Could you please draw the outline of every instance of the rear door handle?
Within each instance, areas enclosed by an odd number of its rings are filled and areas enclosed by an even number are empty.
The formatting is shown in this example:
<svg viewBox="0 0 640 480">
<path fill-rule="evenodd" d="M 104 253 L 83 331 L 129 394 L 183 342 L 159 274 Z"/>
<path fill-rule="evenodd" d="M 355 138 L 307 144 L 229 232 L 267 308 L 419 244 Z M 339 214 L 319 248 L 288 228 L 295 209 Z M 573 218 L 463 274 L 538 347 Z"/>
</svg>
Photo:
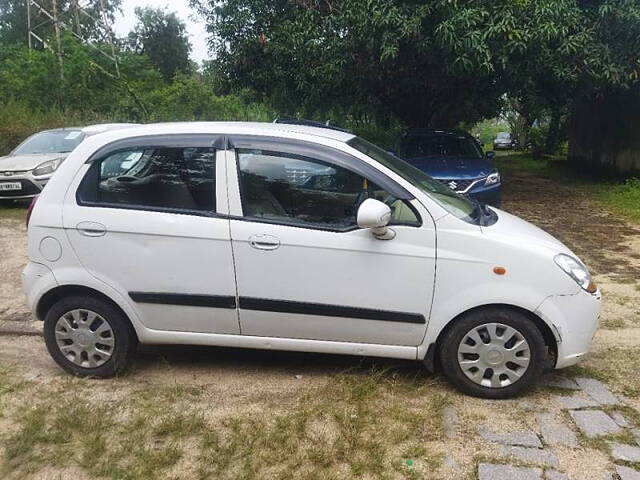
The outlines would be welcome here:
<svg viewBox="0 0 640 480">
<path fill-rule="evenodd" d="M 254 248 L 264 250 L 274 250 L 280 247 L 280 242 L 278 238 L 270 235 L 262 234 L 258 234 L 253 236 L 249 240 L 249 244 Z"/>
<path fill-rule="evenodd" d="M 105 235 L 107 231 L 106 227 L 102 224 L 95 222 L 84 221 L 77 224 L 77 228 L 79 232 L 83 235 L 91 237 L 99 237 Z"/>
</svg>

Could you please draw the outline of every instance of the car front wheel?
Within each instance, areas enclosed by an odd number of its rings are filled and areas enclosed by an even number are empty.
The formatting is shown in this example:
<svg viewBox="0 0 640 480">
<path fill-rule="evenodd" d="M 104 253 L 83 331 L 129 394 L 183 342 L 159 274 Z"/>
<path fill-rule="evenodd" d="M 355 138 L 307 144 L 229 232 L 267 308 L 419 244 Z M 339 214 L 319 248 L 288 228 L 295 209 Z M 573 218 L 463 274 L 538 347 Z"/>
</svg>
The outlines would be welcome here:
<svg viewBox="0 0 640 480">
<path fill-rule="evenodd" d="M 516 396 L 533 384 L 543 372 L 546 356 L 546 348 L 542 334 L 528 316 L 521 312 L 506 308 L 496 307 L 472 311 L 459 318 L 446 333 L 440 345 L 440 360 L 443 371 L 455 387 L 469 395 L 485 398 L 501 399 Z"/>
<path fill-rule="evenodd" d="M 47 349 L 54 360 L 65 370 L 75 375 L 106 378 L 122 373 L 128 366 L 137 344 L 136 336 L 126 317 L 113 305 L 100 299 L 88 296 L 75 296 L 61 299 L 50 308 L 44 320 L 44 336 Z"/>
</svg>

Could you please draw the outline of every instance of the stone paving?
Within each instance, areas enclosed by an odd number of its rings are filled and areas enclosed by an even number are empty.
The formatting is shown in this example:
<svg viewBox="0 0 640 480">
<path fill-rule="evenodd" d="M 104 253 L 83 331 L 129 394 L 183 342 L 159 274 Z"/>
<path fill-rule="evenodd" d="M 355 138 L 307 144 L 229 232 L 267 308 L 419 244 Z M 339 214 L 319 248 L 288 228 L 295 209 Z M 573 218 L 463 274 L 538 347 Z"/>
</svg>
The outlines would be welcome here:
<svg viewBox="0 0 640 480">
<path fill-rule="evenodd" d="M 479 463 L 477 471 L 479 480 L 573 480 L 562 471 L 554 448 L 577 449 L 589 441 L 600 440 L 613 464 L 611 470 L 602 480 L 640 480 L 640 429 L 619 412 L 610 409 L 624 406 L 624 401 L 612 394 L 606 386 L 598 380 L 587 378 L 570 379 L 556 374 L 546 376 L 543 380 L 543 385 L 567 391 L 565 395 L 558 395 L 553 398 L 562 409 L 558 412 L 540 412 L 535 415 L 536 429 L 501 433 L 494 432 L 488 425 L 479 425 L 477 432 L 484 441 L 497 446 L 497 460 L 493 463 Z M 456 413 L 449 408 L 446 417 L 457 419 Z M 631 438 L 635 439 L 635 444 L 624 443 Z"/>
<path fill-rule="evenodd" d="M 616 465 L 616 471 L 621 480 L 640 480 L 640 472 L 627 467 Z"/>
<path fill-rule="evenodd" d="M 618 434 L 622 432 L 622 428 L 608 415 L 604 412 L 600 410 L 570 410 L 569 413 L 575 422 L 578 428 L 588 437 L 593 438 L 608 435 Z"/>
<path fill-rule="evenodd" d="M 536 420 L 540 434 L 548 445 L 553 446 L 563 446 L 573 448 L 577 448 L 579 445 L 577 435 L 568 427 L 557 420 L 553 414 L 544 413 L 536 415 Z"/>
</svg>

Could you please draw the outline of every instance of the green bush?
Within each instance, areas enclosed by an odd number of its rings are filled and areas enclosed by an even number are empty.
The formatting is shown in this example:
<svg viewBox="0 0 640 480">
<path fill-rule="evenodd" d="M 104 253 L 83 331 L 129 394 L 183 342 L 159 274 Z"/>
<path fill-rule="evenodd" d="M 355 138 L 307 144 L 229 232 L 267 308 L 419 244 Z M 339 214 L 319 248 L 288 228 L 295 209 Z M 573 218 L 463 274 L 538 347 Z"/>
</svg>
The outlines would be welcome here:
<svg viewBox="0 0 640 480">
<path fill-rule="evenodd" d="M 188 121 L 263 120 L 272 120 L 273 116 L 266 107 L 256 104 L 248 104 L 241 97 L 236 95 L 218 96 L 214 93 L 213 88 L 197 75 L 178 75 L 171 84 L 152 92 L 142 99 L 149 109 L 148 116 L 148 121 Z"/>
<path fill-rule="evenodd" d="M 480 140 L 483 145 L 493 147 L 493 141 L 500 132 L 510 132 L 510 127 L 505 121 L 497 119 L 488 119 L 490 120 L 485 120 L 475 125 L 470 131 L 474 136 L 478 134 L 480 135 Z"/>
<path fill-rule="evenodd" d="M 540 127 L 532 127 L 529 132 L 529 142 L 530 140 L 532 154 L 535 159 L 540 159 L 546 147 L 546 140 L 548 135 L 549 127 L 545 125 Z"/>
<path fill-rule="evenodd" d="M 77 113 L 62 112 L 55 108 L 44 109 L 40 110 L 31 108 L 22 103 L 9 98 L 5 103 L 0 103 L 0 155 L 4 155 L 9 152 L 28 136 L 42 130 L 67 126 L 78 126 L 109 121 L 109 119 L 91 112 Z"/>
</svg>

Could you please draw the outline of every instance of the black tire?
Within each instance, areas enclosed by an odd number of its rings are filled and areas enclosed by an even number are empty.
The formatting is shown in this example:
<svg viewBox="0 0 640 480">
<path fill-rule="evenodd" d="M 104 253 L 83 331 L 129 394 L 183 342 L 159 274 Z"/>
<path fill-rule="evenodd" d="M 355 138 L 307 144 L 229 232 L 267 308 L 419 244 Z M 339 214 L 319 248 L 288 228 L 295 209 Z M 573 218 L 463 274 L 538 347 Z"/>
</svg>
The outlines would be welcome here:
<svg viewBox="0 0 640 480">
<path fill-rule="evenodd" d="M 52 358 L 66 371 L 74 375 L 82 377 L 109 378 L 122 373 L 126 370 L 137 347 L 137 337 L 130 323 L 120 310 L 110 303 L 101 299 L 90 296 L 72 296 L 60 299 L 49 309 L 44 321 L 44 337 L 47 348 Z M 104 319 L 110 326 L 115 340 L 111 356 L 105 363 L 94 368 L 84 367 L 75 363 L 67 358 L 61 351 L 57 343 L 55 330 L 57 321 L 67 313 L 77 309 L 93 311 Z"/>
<path fill-rule="evenodd" d="M 518 395 L 533 385 L 543 372 L 546 363 L 547 351 L 543 336 L 531 319 L 523 313 L 516 310 L 503 307 L 489 307 L 472 311 L 462 315 L 448 330 L 439 343 L 439 359 L 442 370 L 454 387 L 466 394 L 476 397 L 494 399 L 507 399 Z M 520 379 L 507 386 L 494 388 L 481 385 L 467 377 L 458 363 L 458 349 L 465 336 L 473 329 L 487 323 L 499 323 L 516 329 L 529 344 L 530 354 L 530 361 L 527 369 Z"/>
</svg>

